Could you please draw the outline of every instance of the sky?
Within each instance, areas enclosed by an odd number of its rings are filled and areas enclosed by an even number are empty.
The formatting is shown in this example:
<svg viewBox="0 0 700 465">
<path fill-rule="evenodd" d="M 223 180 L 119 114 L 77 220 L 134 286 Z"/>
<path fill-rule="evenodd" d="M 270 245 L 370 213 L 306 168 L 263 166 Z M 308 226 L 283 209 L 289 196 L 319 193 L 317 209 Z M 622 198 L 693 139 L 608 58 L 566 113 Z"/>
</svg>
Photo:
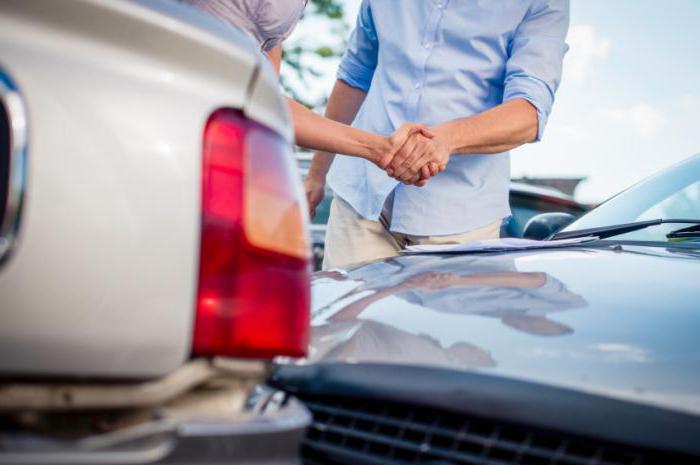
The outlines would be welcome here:
<svg viewBox="0 0 700 465">
<path fill-rule="evenodd" d="M 575 194 L 581 202 L 600 202 L 642 179 L 700 151 L 700 21 L 700 0 L 571 0 L 571 23 L 567 39 L 570 49 L 565 59 L 563 79 L 542 142 L 521 147 L 512 152 L 512 177 L 587 177 Z M 337 61 L 315 62 L 324 73 L 309 86 L 311 95 L 327 95 L 334 84 Z M 320 36 L 327 40 L 338 40 L 338 31 L 325 30 L 319 25 L 302 23 L 289 40 L 312 40 Z M 347 20 L 353 24 L 361 0 L 345 0 Z"/>
</svg>

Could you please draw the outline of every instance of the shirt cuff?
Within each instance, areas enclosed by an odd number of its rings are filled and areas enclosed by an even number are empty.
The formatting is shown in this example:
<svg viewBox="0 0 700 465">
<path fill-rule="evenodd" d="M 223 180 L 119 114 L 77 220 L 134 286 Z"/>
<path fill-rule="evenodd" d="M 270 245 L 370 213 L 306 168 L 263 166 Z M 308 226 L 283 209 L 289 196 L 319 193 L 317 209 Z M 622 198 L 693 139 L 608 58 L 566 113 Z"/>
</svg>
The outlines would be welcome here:
<svg viewBox="0 0 700 465">
<path fill-rule="evenodd" d="M 504 102 L 520 98 L 528 101 L 534 106 L 537 112 L 538 120 L 538 126 L 536 138 L 533 142 L 541 141 L 552 105 L 554 97 L 552 92 L 546 84 L 538 79 L 527 76 L 513 78 L 507 82 L 504 91 L 503 103 Z"/>
<path fill-rule="evenodd" d="M 361 64 L 350 54 L 346 54 L 343 58 L 339 66 L 337 75 L 338 79 L 342 80 L 352 87 L 368 92 L 374 72 L 374 69 L 365 66 Z"/>
</svg>

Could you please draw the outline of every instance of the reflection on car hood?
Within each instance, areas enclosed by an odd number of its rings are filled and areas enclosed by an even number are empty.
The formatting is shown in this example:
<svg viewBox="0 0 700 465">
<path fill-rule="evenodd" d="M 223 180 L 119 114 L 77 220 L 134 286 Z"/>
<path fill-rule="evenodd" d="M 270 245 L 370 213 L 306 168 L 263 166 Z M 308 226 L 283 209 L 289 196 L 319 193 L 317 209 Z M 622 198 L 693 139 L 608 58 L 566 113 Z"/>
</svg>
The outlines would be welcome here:
<svg viewBox="0 0 700 465">
<path fill-rule="evenodd" d="M 487 373 L 580 390 L 700 414 L 700 258 L 691 254 L 651 247 L 627 246 L 615 250 L 608 248 L 579 248 L 503 254 L 479 254 L 446 256 L 426 255 L 402 256 L 340 272 L 316 273 L 313 284 L 313 332 L 309 358 L 300 363 L 333 362 L 377 362 L 446 367 L 458 370 L 481 370 Z"/>
</svg>

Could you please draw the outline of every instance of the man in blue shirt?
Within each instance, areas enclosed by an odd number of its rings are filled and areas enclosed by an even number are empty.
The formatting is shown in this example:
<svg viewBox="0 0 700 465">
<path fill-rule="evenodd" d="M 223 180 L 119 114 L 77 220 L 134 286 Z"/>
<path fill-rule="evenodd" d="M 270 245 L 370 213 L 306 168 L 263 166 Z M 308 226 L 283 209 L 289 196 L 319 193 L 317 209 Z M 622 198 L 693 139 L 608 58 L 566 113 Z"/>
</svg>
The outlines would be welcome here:
<svg viewBox="0 0 700 465">
<path fill-rule="evenodd" d="M 340 64 L 338 78 L 328 104 L 326 117 L 380 134 L 390 134 L 407 121 L 423 123 L 431 127 L 432 138 L 417 132 L 392 159 L 367 159 L 316 152 L 305 185 L 312 214 L 323 193 L 326 177 L 335 195 L 328 224 L 324 269 L 398 254 L 405 245 L 432 243 L 458 243 L 498 237 L 500 222 L 510 214 L 508 200 L 510 165 L 508 150 L 526 143 L 540 140 L 560 81 L 569 19 L 569 0 L 363 0 L 349 47 Z M 426 176 L 439 173 L 428 181 Z"/>
</svg>

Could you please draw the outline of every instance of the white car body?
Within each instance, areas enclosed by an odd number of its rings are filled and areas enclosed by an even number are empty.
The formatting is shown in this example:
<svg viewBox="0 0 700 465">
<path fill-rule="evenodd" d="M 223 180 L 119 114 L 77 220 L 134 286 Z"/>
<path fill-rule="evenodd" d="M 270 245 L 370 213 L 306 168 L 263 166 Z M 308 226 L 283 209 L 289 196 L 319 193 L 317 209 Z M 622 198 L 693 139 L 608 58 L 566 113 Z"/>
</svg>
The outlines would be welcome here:
<svg viewBox="0 0 700 465">
<path fill-rule="evenodd" d="M 291 141 L 289 116 L 271 68 L 247 35 L 171 0 L 116 1 L 112 0 L 33 1 L 7 0 L 0 3 L 0 67 L 18 84 L 28 115 L 29 150 L 26 189 L 19 234 L 11 256 L 0 270 L 0 355 L 0 372 L 27 375 L 66 375 L 132 378 L 162 376 L 180 366 L 189 356 L 197 276 L 199 235 L 201 149 L 203 128 L 211 112 L 222 107 L 242 109 L 248 117 L 276 130 Z"/>
<path fill-rule="evenodd" d="M 203 147 L 205 128 L 213 113 L 242 114 L 241 120 L 275 139 L 282 162 L 286 149 L 292 167 L 292 132 L 290 116 L 273 69 L 250 36 L 175 0 L 2 0 L 0 8 L 0 128 L 9 148 L 1 148 L 0 182 L 0 220 L 0 463 L 298 463 L 297 450 L 310 415 L 294 399 L 268 389 L 252 389 L 268 375 L 271 356 L 248 360 L 225 358 L 228 353 L 193 353 L 194 321 L 199 317 L 200 245 L 204 221 L 202 188 L 206 184 Z M 286 200 L 303 202 L 300 183 L 292 169 L 262 166 L 257 172 L 272 173 L 297 191 Z M 308 262 L 302 256 L 295 271 L 281 269 L 308 288 Z M 244 140 L 246 161 L 257 154 Z M 299 214 L 297 231 L 302 238 L 305 226 Z M 309 314 L 301 298 L 301 323 Z"/>
</svg>

